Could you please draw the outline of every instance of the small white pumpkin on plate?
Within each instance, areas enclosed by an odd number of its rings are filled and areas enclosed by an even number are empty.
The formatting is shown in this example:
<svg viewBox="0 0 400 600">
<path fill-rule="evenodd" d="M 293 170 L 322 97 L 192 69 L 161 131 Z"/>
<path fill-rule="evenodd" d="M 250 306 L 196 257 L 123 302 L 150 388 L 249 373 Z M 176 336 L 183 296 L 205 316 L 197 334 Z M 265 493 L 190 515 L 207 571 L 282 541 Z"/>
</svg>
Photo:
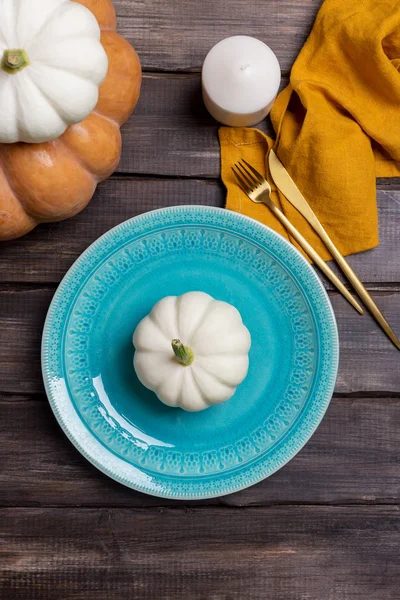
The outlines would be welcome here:
<svg viewBox="0 0 400 600">
<path fill-rule="evenodd" d="M 174 407 L 180 407 L 188 411 L 201 411 L 213 405 L 221 403 L 232 397 L 237 387 L 245 378 L 248 372 L 251 337 L 237 309 L 228 303 L 216 300 L 206 293 L 200 292 L 190 292 L 179 296 L 165 297 L 156 304 L 151 311 L 138 325 L 133 336 L 133 343 L 135 347 L 134 366 L 137 375 L 142 384 L 154 392 L 164 404 Z"/>
<path fill-rule="evenodd" d="M 0 26 L 0 143 L 12 143 L 17 142 L 38 143 L 58 138 L 68 126 L 83 121 L 95 107 L 98 101 L 99 87 L 105 78 L 108 70 L 108 58 L 100 40 L 100 27 L 92 12 L 81 4 L 68 0 L 1 0 L 0 5 L 1 9 Z"/>
</svg>

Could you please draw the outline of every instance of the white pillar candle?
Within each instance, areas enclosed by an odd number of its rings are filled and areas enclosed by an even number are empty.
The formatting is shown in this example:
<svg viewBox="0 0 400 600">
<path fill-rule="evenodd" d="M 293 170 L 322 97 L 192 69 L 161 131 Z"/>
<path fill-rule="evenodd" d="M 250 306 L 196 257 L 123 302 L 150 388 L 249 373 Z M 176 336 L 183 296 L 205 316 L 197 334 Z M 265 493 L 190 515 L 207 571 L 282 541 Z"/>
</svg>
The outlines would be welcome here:
<svg viewBox="0 0 400 600">
<path fill-rule="evenodd" d="M 207 109 L 216 120 L 226 125 L 235 126 L 252 126 L 264 119 L 271 109 L 279 88 L 281 77 L 279 62 L 271 49 L 265 44 L 259 40 L 248 36 L 235 36 L 225 39 L 216 44 L 209 52 L 203 64 L 202 77 L 203 98 Z"/>
</svg>

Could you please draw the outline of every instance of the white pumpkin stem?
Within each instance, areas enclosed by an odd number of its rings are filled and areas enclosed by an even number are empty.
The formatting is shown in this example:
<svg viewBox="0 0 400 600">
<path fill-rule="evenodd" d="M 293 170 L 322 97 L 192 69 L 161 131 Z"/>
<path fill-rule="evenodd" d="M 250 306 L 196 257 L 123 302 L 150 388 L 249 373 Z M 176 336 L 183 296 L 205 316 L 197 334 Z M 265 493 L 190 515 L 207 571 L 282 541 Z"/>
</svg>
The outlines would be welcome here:
<svg viewBox="0 0 400 600">
<path fill-rule="evenodd" d="M 27 54 L 24 50 L 20 49 L 14 49 L 10 50 L 5 50 L 3 56 L 1 63 L 1 69 L 10 74 L 14 74 L 22 70 L 29 65 L 29 59 Z"/>
<path fill-rule="evenodd" d="M 188 366 L 192 363 L 194 359 L 194 355 L 192 350 L 188 347 L 183 345 L 179 339 L 174 339 L 171 344 L 176 358 L 178 362 L 184 366 Z"/>
</svg>

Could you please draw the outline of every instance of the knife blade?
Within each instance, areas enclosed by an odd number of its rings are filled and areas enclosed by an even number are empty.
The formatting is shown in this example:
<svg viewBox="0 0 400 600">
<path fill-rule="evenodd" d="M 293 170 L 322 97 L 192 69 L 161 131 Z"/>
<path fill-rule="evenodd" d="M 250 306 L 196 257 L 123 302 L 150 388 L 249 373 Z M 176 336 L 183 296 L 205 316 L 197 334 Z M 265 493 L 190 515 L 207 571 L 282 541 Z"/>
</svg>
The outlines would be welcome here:
<svg viewBox="0 0 400 600">
<path fill-rule="evenodd" d="M 314 228 L 313 223 L 315 219 L 319 223 L 318 219 L 313 211 L 286 169 L 273 150 L 271 150 L 268 157 L 270 173 L 276 185 L 288 200 L 304 217 Z"/>
</svg>

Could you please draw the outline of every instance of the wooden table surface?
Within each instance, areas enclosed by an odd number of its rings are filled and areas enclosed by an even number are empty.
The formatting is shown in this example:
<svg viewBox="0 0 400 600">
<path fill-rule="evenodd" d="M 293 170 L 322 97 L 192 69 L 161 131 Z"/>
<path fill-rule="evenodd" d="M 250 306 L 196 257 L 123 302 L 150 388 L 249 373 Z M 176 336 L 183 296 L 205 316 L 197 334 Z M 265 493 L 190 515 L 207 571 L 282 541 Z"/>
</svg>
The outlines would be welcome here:
<svg viewBox="0 0 400 600">
<path fill-rule="evenodd" d="M 307 36 L 321 2 L 317 0 L 174 0 L 116 0 L 120 32 L 132 42 L 141 57 L 144 73 L 142 95 L 135 114 L 123 128 L 124 153 L 117 174 L 100 186 L 90 206 L 80 215 L 66 222 L 43 226 L 19 240 L 0 246 L 0 596 L 2 600 L 172 599 L 215 600 L 397 600 L 400 596 L 399 542 L 400 454 L 400 356 L 368 315 L 361 318 L 334 291 L 329 292 L 337 317 L 341 342 L 340 370 L 334 398 L 321 426 L 306 447 L 284 469 L 254 487 L 226 497 L 200 502 L 173 502 L 136 493 L 107 478 L 90 465 L 67 440 L 55 421 L 44 392 L 40 369 L 40 339 L 47 308 L 61 277 L 84 249 L 103 232 L 130 217 L 157 207 L 191 203 L 224 206 L 224 190 L 219 180 L 219 150 L 216 124 L 206 113 L 200 96 L 200 67 L 209 48 L 223 37 L 246 33 L 266 41 L 278 55 L 286 81 L 293 62 Z M 399 334 L 400 328 L 400 180 L 379 180 L 378 187 L 381 244 L 378 248 L 350 260 Z"/>
</svg>

